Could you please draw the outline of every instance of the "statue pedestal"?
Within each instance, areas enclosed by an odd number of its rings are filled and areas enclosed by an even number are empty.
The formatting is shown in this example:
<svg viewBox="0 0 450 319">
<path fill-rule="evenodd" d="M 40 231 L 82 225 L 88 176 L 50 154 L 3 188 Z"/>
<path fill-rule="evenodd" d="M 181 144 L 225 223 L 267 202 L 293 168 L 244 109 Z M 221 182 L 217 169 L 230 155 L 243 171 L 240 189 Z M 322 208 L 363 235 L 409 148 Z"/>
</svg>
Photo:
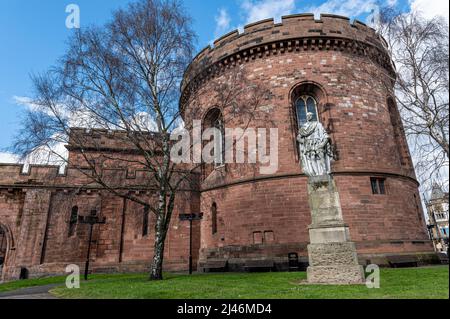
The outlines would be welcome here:
<svg viewBox="0 0 450 319">
<path fill-rule="evenodd" d="M 339 197 L 334 181 L 330 175 L 324 175 L 325 176 L 310 177 L 308 184 L 309 201 L 312 215 L 312 223 L 309 227 L 310 243 L 308 247 L 309 263 L 310 265 L 307 270 L 308 283 L 341 284 L 359 284 L 363 283 L 365 278 L 363 267 L 359 265 L 355 245 L 350 239 L 348 227 L 343 220 Z"/>
</svg>

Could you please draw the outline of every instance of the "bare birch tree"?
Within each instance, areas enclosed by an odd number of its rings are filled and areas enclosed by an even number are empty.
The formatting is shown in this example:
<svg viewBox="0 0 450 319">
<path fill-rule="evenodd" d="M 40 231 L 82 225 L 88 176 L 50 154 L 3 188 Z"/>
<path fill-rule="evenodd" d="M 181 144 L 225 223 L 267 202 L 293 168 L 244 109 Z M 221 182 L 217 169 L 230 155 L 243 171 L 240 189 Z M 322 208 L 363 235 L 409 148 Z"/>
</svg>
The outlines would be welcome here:
<svg viewBox="0 0 450 319">
<path fill-rule="evenodd" d="M 419 12 L 398 13 L 389 8 L 381 10 L 378 28 L 380 33 L 388 42 L 391 55 L 396 67 L 396 92 L 397 102 L 410 146 L 420 182 L 427 188 L 431 187 L 433 181 L 438 180 L 448 185 L 448 178 L 449 152 L 449 36 L 448 24 L 443 18 L 437 17 L 427 21 Z"/>
<path fill-rule="evenodd" d="M 111 22 L 101 27 L 95 26 L 80 30 L 70 38 L 68 51 L 54 67 L 45 73 L 32 77 L 35 93 L 32 104 L 25 117 L 13 148 L 14 152 L 25 158 L 37 153 L 52 158 L 52 163 L 60 162 L 84 174 L 90 182 L 111 193 L 143 205 L 156 216 L 154 255 L 151 264 L 150 280 L 161 280 L 166 236 L 174 209 L 175 199 L 192 190 L 198 191 L 201 163 L 181 163 L 173 158 L 171 134 L 180 127 L 192 128 L 190 123 L 183 123 L 180 93 L 184 73 L 191 61 L 196 37 L 191 26 L 191 20 L 181 6 L 179 0 L 139 0 L 126 8 L 116 11 Z M 257 84 L 248 84 L 245 70 L 237 66 L 225 76 L 221 76 L 205 90 L 197 89 L 190 90 L 189 103 L 215 100 L 218 108 L 227 109 L 227 121 L 238 115 L 245 120 L 244 127 L 253 120 L 259 105 L 266 100 L 267 90 Z M 148 199 L 136 196 L 120 183 L 120 177 L 105 173 L 109 167 L 137 168 L 148 172 L 144 187 L 153 191 Z M 115 142 L 124 152 L 105 152 L 101 141 L 86 136 L 85 131 L 121 132 L 114 135 Z M 61 145 L 68 145 L 70 149 L 75 149 L 83 164 L 74 163 L 60 153 Z M 201 119 L 202 107 L 195 107 L 189 110 L 189 119 Z M 127 150 L 132 150 L 133 157 L 128 154 Z"/>
<path fill-rule="evenodd" d="M 170 133 L 180 122 L 178 103 L 179 99 L 179 86 L 185 69 L 190 62 L 194 48 L 195 36 L 191 24 L 191 20 L 177 0 L 143 0 L 130 4 L 127 8 L 116 11 L 109 23 L 101 27 L 90 27 L 79 31 L 70 38 L 68 51 L 53 69 L 42 75 L 33 76 L 33 80 L 36 96 L 33 109 L 28 112 L 15 145 L 15 151 L 25 156 L 44 146 L 50 150 L 60 143 L 69 144 L 78 148 L 90 170 L 93 182 L 119 196 L 126 197 L 149 208 L 156 216 L 154 255 L 151 266 L 150 279 L 161 280 L 164 251 L 164 243 L 173 211 L 178 189 L 188 177 L 170 160 Z M 154 200 L 145 201 L 122 190 L 103 176 L 99 158 L 145 168 L 149 173 L 148 185 L 156 188 Z M 76 134 L 75 126 L 90 129 L 102 129 L 120 131 L 123 145 L 131 146 L 139 156 L 131 157 L 102 154 L 93 159 L 93 154 L 86 149 L 98 146 Z"/>
</svg>

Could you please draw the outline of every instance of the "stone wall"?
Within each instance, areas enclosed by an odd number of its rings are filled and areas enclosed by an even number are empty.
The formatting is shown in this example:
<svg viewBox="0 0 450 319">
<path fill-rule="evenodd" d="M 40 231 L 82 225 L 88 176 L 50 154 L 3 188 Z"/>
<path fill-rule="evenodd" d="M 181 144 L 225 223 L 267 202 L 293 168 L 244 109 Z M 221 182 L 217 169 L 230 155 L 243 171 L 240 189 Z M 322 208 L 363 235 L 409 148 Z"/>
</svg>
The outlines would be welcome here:
<svg viewBox="0 0 450 319">
<path fill-rule="evenodd" d="M 28 173 L 23 173 L 21 165 L 0 165 L 0 226 L 6 231 L 7 247 L 5 262 L 2 273 L 2 280 L 18 279 L 25 268 L 28 277 L 36 277 L 63 273 L 67 264 L 77 264 L 83 269 L 86 258 L 89 226 L 77 222 L 72 236 L 69 232 L 70 217 L 73 207 L 78 207 L 78 216 L 89 215 L 92 210 L 96 210 L 99 215 L 106 218 L 106 223 L 94 226 L 91 259 L 92 270 L 101 272 L 124 271 L 148 271 L 153 254 L 155 218 L 150 212 L 147 235 L 143 231 L 144 210 L 142 206 L 129 200 L 125 201 L 94 184 L 87 186 L 88 179 L 78 169 L 70 168 L 63 174 L 58 173 L 58 167 L 32 166 Z M 165 269 L 175 271 L 187 271 L 189 251 L 189 223 L 177 219 L 180 213 L 197 213 L 199 209 L 199 194 L 181 191 L 175 205 L 175 209 L 167 238 L 165 254 Z M 143 188 L 142 179 L 137 172 L 132 174 L 115 170 L 118 176 L 124 176 L 121 185 L 130 186 L 130 193 L 142 199 L 148 199 L 153 191 Z M 194 250 L 194 261 L 198 259 L 199 241 L 199 224 L 195 221 L 193 238 Z"/>
</svg>

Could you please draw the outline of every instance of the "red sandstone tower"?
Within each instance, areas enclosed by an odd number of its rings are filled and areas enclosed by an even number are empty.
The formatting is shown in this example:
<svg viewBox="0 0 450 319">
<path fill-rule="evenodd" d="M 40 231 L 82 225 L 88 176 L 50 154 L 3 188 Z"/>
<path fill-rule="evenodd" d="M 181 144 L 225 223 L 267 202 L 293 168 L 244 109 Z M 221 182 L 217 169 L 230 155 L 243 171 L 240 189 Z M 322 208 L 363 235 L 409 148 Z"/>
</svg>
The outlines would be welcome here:
<svg viewBox="0 0 450 319">
<path fill-rule="evenodd" d="M 194 258 L 203 270 L 241 270 L 258 267 L 282 270 L 288 268 L 288 254 L 295 253 L 307 262 L 308 229 L 311 219 L 307 190 L 307 179 L 301 168 L 296 135 L 307 111 L 312 111 L 331 136 L 336 159 L 332 164 L 332 174 L 340 197 L 343 219 L 348 224 L 352 241 L 356 243 L 360 263 L 387 265 L 392 256 L 406 255 L 420 262 L 433 261 L 433 248 L 426 234 L 416 178 L 393 94 L 393 67 L 382 40 L 372 29 L 357 21 L 351 24 L 347 18 L 324 14 L 319 21 L 312 14 L 285 16 L 279 24 L 266 20 L 246 26 L 242 35 L 235 31 L 215 41 L 214 48 L 208 47 L 197 56 L 186 73 L 182 89 L 182 111 L 187 127 L 194 120 L 202 120 L 205 125 L 232 128 L 247 126 L 255 128 L 278 128 L 278 171 L 263 175 L 254 164 L 203 165 L 201 188 L 178 199 L 167 239 L 165 254 L 165 270 L 188 270 L 189 244 L 189 224 L 178 219 L 179 214 L 204 212 L 204 219 L 194 224 Z M 33 166 L 24 174 L 20 165 L 2 165 L 0 169 L 0 280 L 6 280 L 62 273 L 68 264 L 84 265 L 88 227 L 77 223 L 77 218 L 93 211 L 106 218 L 106 224 L 95 226 L 92 256 L 92 269 L 99 272 L 130 271 L 146 271 L 153 254 L 154 222 L 143 207 L 112 195 L 98 185 L 94 185 L 77 169 L 69 166 L 62 175 L 56 167 Z M 241 87 L 262 86 L 269 91 L 255 109 L 241 109 L 239 115 L 230 107 L 223 107 L 216 90 L 220 81 L 232 82 L 238 73 L 244 76 Z M 148 197 L 153 190 L 143 187 L 146 175 L 139 167 L 116 167 L 112 163 L 103 173 L 111 175 L 119 185 L 136 196 Z M 121 133 L 96 130 L 79 132 L 94 140 L 107 151 L 133 156 L 133 150 L 121 144 Z M 70 158 L 73 163 L 80 157 L 78 148 L 69 145 Z M 250 124 L 245 121 L 252 114 Z"/>
<path fill-rule="evenodd" d="M 203 119 L 204 125 L 215 125 L 218 119 L 228 128 L 242 127 L 243 121 L 234 115 L 230 116 L 230 106 L 222 107 L 214 90 L 220 81 L 233 78 L 233 71 L 245 74 L 246 85 L 263 85 L 271 92 L 254 112 L 258 115 L 248 126 L 256 128 L 276 127 L 279 131 L 279 167 L 276 173 L 264 176 L 250 164 L 227 164 L 215 167 L 204 165 L 201 191 L 201 208 L 205 217 L 201 224 L 200 268 L 207 270 L 226 268 L 234 270 L 256 267 L 272 267 L 286 270 L 288 253 L 297 253 L 307 260 L 308 226 L 311 222 L 307 193 L 307 178 L 302 172 L 296 138 L 299 126 L 305 119 L 306 112 L 312 112 L 327 130 L 332 139 L 336 159 L 332 165 L 332 173 L 340 195 L 344 220 L 349 226 L 351 238 L 356 244 L 360 263 L 388 264 L 391 256 L 403 254 L 424 260 L 432 254 L 432 248 L 426 235 L 417 182 L 407 144 L 393 94 L 394 70 L 383 39 L 372 29 L 358 21 L 351 23 L 348 18 L 322 14 L 320 20 L 315 20 L 312 14 L 285 16 L 278 25 L 271 19 L 247 25 L 241 34 L 237 31 L 227 34 L 199 53 L 186 73 L 183 85 L 182 109 L 187 123 L 195 119 Z"/>
</svg>

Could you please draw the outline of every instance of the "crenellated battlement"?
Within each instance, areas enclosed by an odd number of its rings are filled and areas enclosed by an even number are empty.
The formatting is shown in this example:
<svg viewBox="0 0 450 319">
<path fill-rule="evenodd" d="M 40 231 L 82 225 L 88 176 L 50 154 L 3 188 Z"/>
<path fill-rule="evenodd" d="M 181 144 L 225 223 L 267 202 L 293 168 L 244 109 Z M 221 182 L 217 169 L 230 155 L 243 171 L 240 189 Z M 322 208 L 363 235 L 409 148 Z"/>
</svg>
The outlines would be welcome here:
<svg viewBox="0 0 450 319">
<path fill-rule="evenodd" d="M 150 170 L 139 164 L 142 153 L 132 142 L 129 137 L 129 132 L 118 130 L 92 129 L 79 128 L 71 128 L 68 144 L 64 146 L 69 150 L 68 166 L 64 167 L 49 165 L 0 164 L 0 188 L 40 187 L 65 188 L 94 187 L 100 187 L 93 182 L 93 168 L 87 164 L 86 160 L 90 160 L 91 164 L 95 165 L 96 173 L 102 176 L 103 181 L 107 181 L 109 186 L 128 188 L 149 188 L 153 179 L 153 175 Z M 155 153 L 158 157 L 158 146 L 155 142 L 158 138 L 158 133 L 144 132 L 137 135 L 136 139 L 146 139 L 143 147 L 153 147 Z M 81 151 L 85 154 L 90 154 L 87 158 L 82 155 Z M 193 177 L 196 173 L 190 173 Z M 101 156 L 108 153 L 106 157 Z"/>
<path fill-rule="evenodd" d="M 60 166 L 44 165 L 29 165 L 28 169 L 24 171 L 24 165 L 20 164 L 0 164 L 0 189 L 48 188 L 55 189 L 104 189 L 104 187 L 94 182 L 91 176 L 93 172 L 90 168 L 66 167 L 62 171 Z M 154 190 L 156 186 L 152 186 L 153 175 L 149 170 L 132 168 L 112 168 L 105 168 L 101 170 L 102 180 L 107 183 L 110 187 L 132 191 L 137 190 Z M 192 175 L 190 183 L 194 183 L 197 177 L 195 173 L 189 173 Z M 190 191 L 192 186 L 186 186 Z"/>
<path fill-rule="evenodd" d="M 320 19 L 316 20 L 313 14 L 306 13 L 283 16 L 280 23 L 275 23 L 273 19 L 262 20 L 245 26 L 242 34 L 237 30 L 231 32 L 214 41 L 213 46 L 209 46 L 199 52 L 185 73 L 181 91 L 185 94 L 192 81 L 217 72 L 223 67 L 227 67 L 234 64 L 277 53 L 306 50 L 332 50 L 347 51 L 357 54 L 369 55 L 388 70 L 393 67 L 386 49 L 388 44 L 374 29 L 357 20 L 351 22 L 349 18 L 330 14 L 321 14 Z"/>
<path fill-rule="evenodd" d="M 0 164 L 0 188 L 33 187 L 68 188 L 91 187 L 95 188 L 96 185 L 89 176 L 93 172 L 88 168 L 66 167 L 62 170 L 60 166 L 46 165 L 29 165 L 26 170 L 24 164 Z M 113 185 L 120 185 L 126 187 L 131 187 L 148 186 L 148 182 L 150 178 L 150 172 L 142 169 L 133 169 L 109 168 L 102 171 L 105 180 L 107 180 Z"/>
<path fill-rule="evenodd" d="M 136 151 L 136 147 L 131 141 L 127 131 L 119 130 L 93 129 L 77 128 L 71 128 L 68 146 L 65 147 L 72 151 L 78 149 L 81 144 L 85 150 L 91 150 L 118 152 L 129 152 L 130 154 Z M 155 141 L 158 137 L 158 133 L 144 132 L 137 132 L 136 138 L 146 139 L 146 142 L 142 145 L 152 145 L 151 141 Z"/>
</svg>

